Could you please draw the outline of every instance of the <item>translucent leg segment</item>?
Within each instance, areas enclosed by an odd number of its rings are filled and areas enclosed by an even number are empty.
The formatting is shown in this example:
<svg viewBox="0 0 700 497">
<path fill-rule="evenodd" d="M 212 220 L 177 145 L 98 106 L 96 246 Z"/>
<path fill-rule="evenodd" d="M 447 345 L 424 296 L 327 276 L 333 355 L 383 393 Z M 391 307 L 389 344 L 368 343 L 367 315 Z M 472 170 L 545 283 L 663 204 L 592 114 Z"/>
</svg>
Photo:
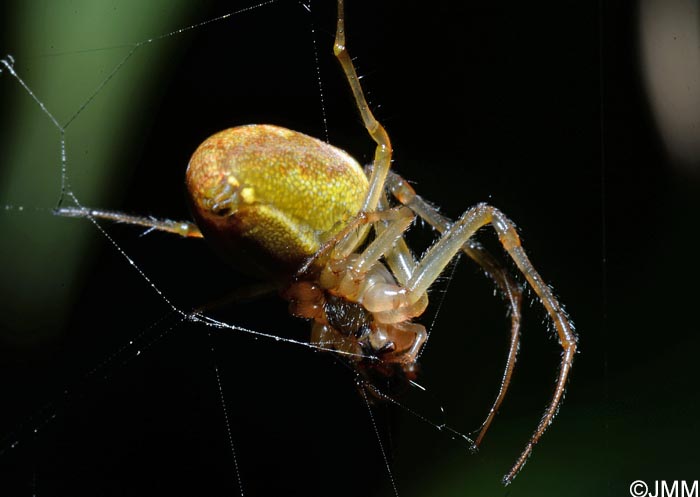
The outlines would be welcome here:
<svg viewBox="0 0 700 497">
<path fill-rule="evenodd" d="M 503 478 L 504 484 L 509 484 L 526 462 L 533 449 L 555 416 L 564 394 L 567 379 L 572 366 L 577 346 L 577 338 L 568 317 L 548 286 L 534 268 L 522 247 L 514 225 L 501 211 L 486 204 L 479 204 L 465 212 L 457 222 L 452 225 L 412 192 L 412 188 L 395 175 L 390 175 L 389 187 L 398 199 L 431 224 L 443 232 L 443 237 L 435 243 L 418 264 L 413 276 L 406 284 L 407 290 L 421 294 L 431 285 L 458 251 L 463 250 L 474 257 L 477 262 L 484 261 L 490 270 L 499 269 L 484 256 L 484 252 L 475 251 L 469 240 L 482 226 L 491 225 L 496 232 L 502 245 L 536 294 L 552 320 L 564 352 L 561 361 L 554 393 L 536 429 L 530 438 L 525 448 L 511 469 Z M 508 363 L 504 375 L 501 391 L 477 439 L 477 443 L 481 440 L 503 398 L 504 391 L 510 380 L 518 342 L 517 331 L 512 337 Z M 512 306 L 519 309 L 520 291 L 513 292 L 508 279 L 497 275 L 496 281 L 506 288 Z M 516 330 L 519 326 L 519 312 L 513 326 Z"/>
<path fill-rule="evenodd" d="M 55 215 L 67 217 L 88 218 L 104 219 L 116 222 L 144 227 L 153 230 L 166 232 L 185 237 L 202 238 L 202 234 L 198 228 L 194 223 L 186 221 L 177 221 L 166 219 L 158 219 L 149 217 L 135 216 L 130 215 L 119 212 L 84 208 L 63 207 L 54 210 Z"/>
<path fill-rule="evenodd" d="M 521 319 L 522 289 L 505 268 L 485 249 L 475 239 L 471 238 L 462 247 L 462 251 L 478 264 L 494 282 L 502 293 L 504 298 L 508 301 L 511 320 L 510 341 L 508 354 L 497 397 L 492 405 L 486 418 L 482 424 L 475 442 L 475 447 L 479 446 L 499 409 L 506 395 L 513 374 L 519 346 Z M 387 188 L 399 202 L 405 205 L 439 232 L 443 233 L 449 229 L 453 222 L 438 212 L 438 210 L 420 197 L 406 181 L 394 172 L 390 171 L 387 178 Z"/>
</svg>

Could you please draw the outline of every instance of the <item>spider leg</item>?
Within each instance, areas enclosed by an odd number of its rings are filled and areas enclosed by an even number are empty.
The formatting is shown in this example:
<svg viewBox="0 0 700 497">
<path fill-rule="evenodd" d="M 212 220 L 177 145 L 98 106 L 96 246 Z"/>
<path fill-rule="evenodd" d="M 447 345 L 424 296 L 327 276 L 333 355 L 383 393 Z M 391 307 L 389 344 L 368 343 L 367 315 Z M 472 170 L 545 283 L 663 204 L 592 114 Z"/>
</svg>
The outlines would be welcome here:
<svg viewBox="0 0 700 497">
<path fill-rule="evenodd" d="M 443 236 L 430 248 L 418 263 L 412 276 L 406 284 L 403 292 L 399 297 L 401 306 L 409 307 L 422 298 L 429 287 L 439 276 L 453 257 L 458 253 L 479 228 L 488 225 L 492 226 L 496 232 L 502 245 L 526 279 L 548 313 L 557 332 L 563 353 L 554 393 L 537 427 L 510 471 L 504 476 L 503 483 L 508 485 L 520 470 L 556 414 L 563 397 L 569 372 L 572 366 L 577 344 L 577 339 L 568 318 L 549 287 L 534 268 L 522 247 L 514 225 L 501 211 L 486 204 L 479 204 L 468 210 L 444 232 Z M 377 309 L 369 305 L 369 299 L 365 298 L 365 307 L 374 312 L 381 311 L 380 305 L 388 307 L 397 303 L 396 298 L 392 298 L 396 291 L 389 287 L 379 290 L 373 296 Z"/>
<path fill-rule="evenodd" d="M 385 129 L 375 118 L 368 105 L 359 81 L 354 65 L 346 47 L 345 34 L 345 27 L 344 4 L 343 0 L 337 0 L 337 25 L 334 46 L 334 52 L 346 76 L 362 118 L 364 126 L 377 145 L 374 158 L 368 193 L 362 208 L 363 211 L 372 211 L 376 209 L 383 191 L 384 183 L 391 164 L 392 149 L 389 137 Z"/>
<path fill-rule="evenodd" d="M 367 212 L 375 211 L 383 194 L 386 177 L 391 165 L 392 151 L 391 141 L 385 129 L 374 116 L 367 102 L 353 63 L 346 47 L 344 4 L 343 0 L 337 0 L 337 24 L 334 45 L 334 54 L 338 60 L 344 72 L 363 122 L 369 134 L 376 144 L 375 153 L 367 193 L 360 211 Z M 355 249 L 364 239 L 369 229 L 368 225 L 357 231 L 357 236 L 344 239 L 342 244 Z"/>
<path fill-rule="evenodd" d="M 367 216 L 368 222 L 376 225 L 383 224 L 380 228 L 376 230 L 376 237 L 362 251 L 354 262 L 354 265 L 358 271 L 365 270 L 378 261 L 385 254 L 389 252 L 398 239 L 402 238 L 403 233 L 407 230 L 415 217 L 413 213 L 406 207 L 398 207 L 393 209 L 378 211 L 374 212 Z M 337 260 L 346 258 L 351 254 L 340 244 L 333 250 L 332 258 Z"/>
<path fill-rule="evenodd" d="M 408 208 L 395 207 L 371 212 L 360 212 L 346 224 L 344 228 L 323 243 L 320 247 L 296 272 L 296 279 L 302 278 L 313 266 L 324 266 L 328 258 L 339 260 L 355 252 L 358 242 L 358 232 L 362 232 L 372 226 L 377 226 L 377 236 L 395 220 L 409 218 L 413 220 L 414 216 Z M 392 256 L 392 264 L 396 264 L 399 272 L 407 279 L 411 272 L 412 266 L 415 262 L 405 242 L 403 246 L 395 249 L 390 246 L 385 246 L 386 253 L 398 254 Z M 351 239 L 353 243 L 346 243 Z M 401 241 L 403 237 L 399 235 Z M 407 222 L 407 226 L 411 223 Z"/>
<path fill-rule="evenodd" d="M 508 301 L 511 320 L 509 349 L 497 396 L 492 405 L 486 418 L 480 428 L 474 444 L 478 448 L 500 407 L 504 399 L 510 384 L 516 361 L 519 348 L 521 319 L 522 290 L 507 271 L 498 263 L 488 251 L 476 243 L 472 239 L 463 248 L 463 252 L 478 264 L 491 277 Z"/>
<path fill-rule="evenodd" d="M 385 210 L 370 212 L 361 212 L 342 230 L 320 248 L 297 272 L 298 280 L 313 266 L 322 266 L 320 281 L 325 288 L 332 288 L 352 301 L 364 297 L 365 287 L 372 282 L 364 280 L 364 276 L 380 258 L 384 257 L 390 265 L 398 269 L 394 275 L 400 285 L 412 275 L 415 261 L 403 238 L 403 234 L 408 228 L 415 217 L 410 208 L 402 206 Z M 382 313 L 380 320 L 386 323 L 397 323 L 419 315 L 427 308 L 427 293 L 423 292 L 411 301 L 398 303 Z M 342 243 L 368 226 L 375 226 L 377 233 L 374 239 L 348 263 L 349 257 L 354 251 L 354 245 Z"/>
<path fill-rule="evenodd" d="M 384 254 L 384 258 L 392 273 L 400 285 L 404 285 L 411 276 L 414 270 L 416 263 L 415 257 L 409 248 L 403 236 L 400 236 L 392 247 Z M 386 195 L 382 194 L 379 205 L 381 211 L 390 210 Z M 377 223 L 374 230 L 379 234 L 385 227 L 386 223 Z"/>
<path fill-rule="evenodd" d="M 157 219 L 149 217 L 135 216 L 119 212 L 85 208 L 79 207 L 62 207 L 54 210 L 53 213 L 58 216 L 94 219 L 104 219 L 120 223 L 145 227 L 149 230 L 156 230 L 171 233 L 184 237 L 203 238 L 199 229 L 194 223 L 187 221 L 177 221 L 166 219 Z"/>
<path fill-rule="evenodd" d="M 510 339 L 509 349 L 505 366 L 498 393 L 492 405 L 486 418 L 480 427 L 478 435 L 474 443 L 475 447 L 479 446 L 491 424 L 505 397 L 512 377 L 519 347 L 521 319 L 522 289 L 505 268 L 483 247 L 475 239 L 469 239 L 461 250 L 477 263 L 494 282 L 508 302 L 511 320 Z M 414 189 L 402 178 L 397 174 L 390 171 L 387 178 L 387 188 L 397 200 L 410 209 L 434 228 L 441 233 L 447 231 L 454 222 L 439 213 L 437 209 L 415 193 Z"/>
<path fill-rule="evenodd" d="M 525 448 L 511 469 L 503 478 L 504 484 L 509 484 L 526 462 L 534 447 L 553 419 L 557 412 L 564 395 L 567 379 L 573 363 L 577 347 L 577 337 L 566 313 L 553 294 L 551 289 L 543 280 L 530 261 L 522 247 L 514 225 L 502 212 L 488 205 L 482 204 L 474 208 L 475 214 L 475 223 L 482 225 L 490 224 L 495 229 L 503 246 L 524 276 L 547 311 L 553 323 L 563 350 L 559 373 L 556 383 L 555 390 L 549 405 L 546 409 L 535 431 L 531 436 Z"/>
<path fill-rule="evenodd" d="M 405 255 L 397 252 L 405 242 L 402 235 L 408 228 L 415 217 L 409 208 L 403 206 L 397 208 L 371 213 L 372 223 L 376 226 L 384 224 L 378 228 L 376 237 L 352 262 L 353 270 L 345 273 L 340 281 L 331 283 L 326 281 L 325 286 L 336 288 L 349 298 L 354 299 L 362 295 L 362 303 L 366 302 L 367 294 L 365 290 L 370 281 L 366 281 L 363 276 L 381 257 L 387 257 L 389 253 L 393 257 L 401 257 Z M 424 312 L 428 304 L 427 292 L 424 291 L 410 302 L 399 303 L 394 308 L 385 310 L 374 317 L 385 323 L 398 323 L 420 315 Z M 323 273 L 335 279 L 335 269 L 332 261 L 339 261 L 342 265 L 349 254 L 341 252 L 332 256 L 329 269 Z M 426 337 L 422 336 L 420 343 L 416 342 L 413 349 L 412 360 L 416 357 Z M 399 286 L 403 287 L 403 283 L 399 281 Z M 321 281 L 324 282 L 322 274 Z"/>
</svg>

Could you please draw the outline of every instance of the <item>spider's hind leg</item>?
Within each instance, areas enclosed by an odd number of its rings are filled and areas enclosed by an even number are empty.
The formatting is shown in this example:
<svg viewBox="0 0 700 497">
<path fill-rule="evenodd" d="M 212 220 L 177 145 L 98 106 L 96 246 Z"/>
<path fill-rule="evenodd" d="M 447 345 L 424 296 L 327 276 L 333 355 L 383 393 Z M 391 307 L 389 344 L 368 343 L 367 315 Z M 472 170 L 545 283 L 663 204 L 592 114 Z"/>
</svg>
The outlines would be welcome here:
<svg viewBox="0 0 700 497">
<path fill-rule="evenodd" d="M 486 418 L 479 429 L 474 444 L 475 448 L 479 446 L 497 413 L 504 399 L 510 384 L 516 361 L 519 347 L 521 322 L 522 288 L 515 280 L 505 267 L 474 239 L 469 239 L 466 244 L 462 247 L 462 251 L 481 267 L 492 280 L 509 306 L 509 314 L 511 319 L 509 348 L 505 365 L 498 392 Z M 408 207 L 417 215 L 442 234 L 453 224 L 451 220 L 439 213 L 437 209 L 416 194 L 412 187 L 396 173 L 390 171 L 387 180 L 387 188 L 397 200 Z"/>
<path fill-rule="evenodd" d="M 568 317 L 548 286 L 537 272 L 523 249 L 514 224 L 501 211 L 487 204 L 478 204 L 465 212 L 458 221 L 448 226 L 443 235 L 429 250 L 418 264 L 413 276 L 406 284 L 408 292 L 424 292 L 435 280 L 454 256 L 467 245 L 470 239 L 481 227 L 489 225 L 495 230 L 501 244 L 521 272 L 549 315 L 557 332 L 560 344 L 564 352 L 562 356 L 554 393 L 540 421 L 521 454 L 511 469 L 503 478 L 504 484 L 509 484 L 526 462 L 533 449 L 553 419 L 563 398 L 568 376 L 572 366 L 577 346 L 577 338 Z M 402 180 L 395 175 L 395 196 L 417 213 L 421 205 L 415 202 L 417 197 L 406 183 L 402 192 L 399 187 Z"/>
</svg>

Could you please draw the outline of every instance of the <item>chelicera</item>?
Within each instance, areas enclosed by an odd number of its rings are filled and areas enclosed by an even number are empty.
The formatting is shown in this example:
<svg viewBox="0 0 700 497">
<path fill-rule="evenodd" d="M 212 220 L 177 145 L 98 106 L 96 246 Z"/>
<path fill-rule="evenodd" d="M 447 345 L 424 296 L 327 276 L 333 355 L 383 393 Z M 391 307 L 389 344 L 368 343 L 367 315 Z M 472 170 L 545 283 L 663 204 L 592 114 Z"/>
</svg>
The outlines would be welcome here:
<svg viewBox="0 0 700 497">
<path fill-rule="evenodd" d="M 392 149 L 388 134 L 370 111 L 345 43 L 343 0 L 339 0 L 334 52 L 345 74 L 365 126 L 377 146 L 373 162 L 365 171 L 349 154 L 322 141 L 288 129 L 270 125 L 239 126 L 219 132 L 203 142 L 192 156 L 185 176 L 194 222 L 162 220 L 78 207 L 57 209 L 59 215 L 108 219 L 191 237 L 205 237 L 222 257 L 244 271 L 266 277 L 288 302 L 291 314 L 312 321 L 311 344 L 334 351 L 346 357 L 364 377 L 416 378 L 418 356 L 426 339 L 426 328 L 413 320 L 421 316 L 428 305 L 427 291 L 454 257 L 462 251 L 484 269 L 508 301 L 511 318 L 510 346 L 500 389 L 474 443 L 479 446 L 501 404 L 510 383 L 519 343 L 521 288 L 505 268 L 474 239 L 475 232 L 487 225 L 494 229 L 502 245 L 539 299 L 554 324 L 563 353 L 553 397 L 523 451 L 503 480 L 506 485 L 517 475 L 559 409 L 578 343 L 570 321 L 550 289 L 532 265 L 521 244 L 514 223 L 499 210 L 483 202 L 467 210 L 456 222 L 450 221 L 419 196 L 407 182 L 390 170 Z M 421 258 L 416 260 L 403 235 L 417 216 L 443 234 Z"/>
</svg>

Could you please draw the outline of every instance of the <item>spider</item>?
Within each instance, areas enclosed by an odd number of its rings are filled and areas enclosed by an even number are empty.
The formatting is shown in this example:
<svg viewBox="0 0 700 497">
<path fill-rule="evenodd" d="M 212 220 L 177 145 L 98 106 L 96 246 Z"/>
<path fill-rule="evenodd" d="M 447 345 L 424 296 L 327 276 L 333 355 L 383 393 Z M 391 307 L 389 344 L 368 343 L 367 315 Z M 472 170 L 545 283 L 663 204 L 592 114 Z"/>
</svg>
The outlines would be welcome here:
<svg viewBox="0 0 700 497">
<path fill-rule="evenodd" d="M 427 336 L 424 326 L 414 321 L 423 314 L 428 304 L 427 291 L 454 257 L 463 252 L 483 268 L 508 302 L 511 317 L 510 346 L 498 394 L 473 444 L 478 447 L 502 403 L 510 383 L 519 344 L 522 288 L 509 273 L 473 237 L 484 225 L 493 227 L 502 245 L 539 299 L 554 324 L 563 353 L 554 392 L 541 420 L 503 481 L 507 486 L 519 472 L 559 409 L 578 344 L 569 318 L 533 265 L 522 247 L 514 223 L 498 209 L 484 203 L 476 204 L 453 223 L 417 194 L 405 180 L 391 170 L 392 147 L 389 136 L 370 110 L 346 47 L 343 0 L 338 0 L 334 52 L 345 74 L 364 125 L 376 145 L 373 162 L 365 170 L 345 151 L 301 133 L 272 125 L 248 125 L 226 129 L 206 139 L 194 153 L 187 168 L 186 183 L 194 222 L 149 218 L 76 206 L 57 208 L 57 215 L 105 219 L 207 240 L 223 259 L 245 272 L 264 277 L 271 283 L 250 291 L 247 295 L 275 288 L 289 303 L 290 314 L 311 321 L 311 344 L 347 357 L 369 386 L 377 377 L 403 381 L 415 379 L 418 371 L 417 361 Z M 442 235 L 419 260 L 414 256 L 403 236 L 416 217 L 425 221 Z"/>
</svg>

